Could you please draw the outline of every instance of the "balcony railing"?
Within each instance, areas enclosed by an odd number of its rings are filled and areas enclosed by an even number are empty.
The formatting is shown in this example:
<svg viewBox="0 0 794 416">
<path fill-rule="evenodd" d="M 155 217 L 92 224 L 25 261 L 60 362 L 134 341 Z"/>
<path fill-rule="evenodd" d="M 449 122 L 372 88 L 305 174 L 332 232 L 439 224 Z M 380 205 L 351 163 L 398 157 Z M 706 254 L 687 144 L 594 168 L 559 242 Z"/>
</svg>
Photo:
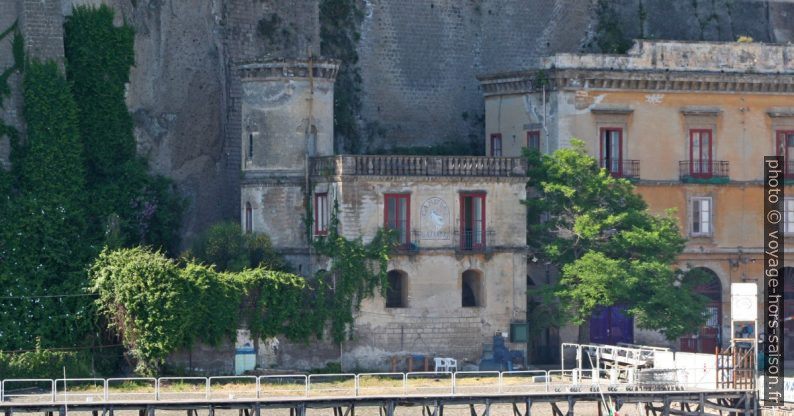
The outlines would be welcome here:
<svg viewBox="0 0 794 416">
<path fill-rule="evenodd" d="M 726 161 L 700 160 L 687 160 L 679 162 L 679 177 L 684 182 L 711 182 L 718 183 L 727 182 L 729 178 L 729 163 Z"/>
<path fill-rule="evenodd" d="M 526 176 L 527 168 L 525 159 L 516 157 L 449 156 L 424 156 L 348 155 L 316 157 L 311 160 L 311 176 L 361 175 L 366 176 L 496 176 L 519 177 Z"/>
<path fill-rule="evenodd" d="M 637 179 L 639 178 L 640 174 L 639 160 L 626 160 L 605 158 L 600 160 L 600 167 L 606 169 L 613 177 L 617 177 Z"/>
<path fill-rule="evenodd" d="M 494 229 L 486 229 L 485 231 L 477 230 L 455 230 L 456 241 L 457 239 L 456 246 L 459 251 L 468 252 L 484 252 L 488 250 L 489 246 L 489 242 L 493 243 Z"/>
</svg>

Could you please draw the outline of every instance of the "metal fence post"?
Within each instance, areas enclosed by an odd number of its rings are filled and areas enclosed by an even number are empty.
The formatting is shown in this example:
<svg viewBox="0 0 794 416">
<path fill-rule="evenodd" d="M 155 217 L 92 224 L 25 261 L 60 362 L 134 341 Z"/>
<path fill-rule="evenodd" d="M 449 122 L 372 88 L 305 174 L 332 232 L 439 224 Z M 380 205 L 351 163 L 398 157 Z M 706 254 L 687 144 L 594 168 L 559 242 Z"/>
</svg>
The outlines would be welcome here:
<svg viewBox="0 0 794 416">
<path fill-rule="evenodd" d="M 545 382 L 545 388 L 546 392 L 550 392 L 550 377 L 549 370 L 545 370 L 545 378 L 544 376 Z"/>
</svg>

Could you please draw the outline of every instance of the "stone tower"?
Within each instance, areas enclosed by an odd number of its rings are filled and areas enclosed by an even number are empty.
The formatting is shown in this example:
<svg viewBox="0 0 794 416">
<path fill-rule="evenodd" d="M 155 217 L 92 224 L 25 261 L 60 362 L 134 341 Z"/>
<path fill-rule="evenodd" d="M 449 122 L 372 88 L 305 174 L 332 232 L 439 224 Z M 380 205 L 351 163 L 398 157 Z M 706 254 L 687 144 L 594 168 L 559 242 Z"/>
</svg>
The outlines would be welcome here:
<svg viewBox="0 0 794 416">
<path fill-rule="evenodd" d="M 241 131 L 242 166 L 241 189 L 241 222 L 246 232 L 263 232 L 270 236 L 274 247 L 286 256 L 297 272 L 308 272 L 309 250 L 307 236 L 302 232 L 307 211 L 307 189 L 311 157 L 333 155 L 333 87 L 338 68 L 338 63 L 325 60 L 315 60 L 309 59 L 265 61 L 244 64 L 239 67 L 242 88 Z"/>
</svg>

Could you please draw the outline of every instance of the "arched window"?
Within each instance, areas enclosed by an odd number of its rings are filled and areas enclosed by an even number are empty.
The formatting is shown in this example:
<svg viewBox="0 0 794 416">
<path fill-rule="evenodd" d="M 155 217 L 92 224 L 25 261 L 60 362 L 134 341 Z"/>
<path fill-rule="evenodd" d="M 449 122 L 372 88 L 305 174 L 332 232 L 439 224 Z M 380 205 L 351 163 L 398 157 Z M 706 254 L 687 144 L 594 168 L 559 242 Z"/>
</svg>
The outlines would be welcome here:
<svg viewBox="0 0 794 416">
<path fill-rule="evenodd" d="M 407 273 L 399 270 L 393 270 L 388 272 L 387 276 L 388 280 L 388 286 L 386 296 L 386 308 L 404 308 L 408 306 L 408 299 L 407 295 L 408 289 L 408 282 Z"/>
<path fill-rule="evenodd" d="M 680 338 L 680 350 L 686 352 L 714 353 L 716 348 L 720 345 L 722 324 L 722 286 L 718 276 L 711 269 L 705 268 L 699 268 L 692 270 L 706 274 L 706 281 L 695 288 L 696 292 L 710 299 L 706 305 L 707 321 L 698 331 L 696 334 Z"/>
<path fill-rule="evenodd" d="M 252 233 L 252 207 L 249 201 L 246 203 L 245 212 L 245 232 L 248 233 Z"/>
<path fill-rule="evenodd" d="M 463 272 L 462 277 L 462 307 L 477 307 L 484 306 L 484 295 L 482 273 L 476 270 L 469 269 Z"/>
</svg>

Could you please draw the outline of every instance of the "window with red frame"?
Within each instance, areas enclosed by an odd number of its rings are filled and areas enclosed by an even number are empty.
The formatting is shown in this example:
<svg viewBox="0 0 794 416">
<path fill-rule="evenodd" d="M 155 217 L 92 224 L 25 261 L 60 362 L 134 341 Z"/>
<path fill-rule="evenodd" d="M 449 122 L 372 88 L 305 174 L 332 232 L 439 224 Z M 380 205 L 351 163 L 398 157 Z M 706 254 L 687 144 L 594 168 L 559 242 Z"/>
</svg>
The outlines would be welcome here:
<svg viewBox="0 0 794 416">
<path fill-rule="evenodd" d="M 713 138 L 711 129 L 690 129 L 690 164 L 689 168 L 691 177 L 702 177 L 706 178 L 711 177 L 713 172 L 712 167 L 712 154 Z"/>
<path fill-rule="evenodd" d="M 527 131 L 527 148 L 533 151 L 540 152 L 540 131 L 535 130 L 533 131 Z"/>
<path fill-rule="evenodd" d="M 491 134 L 491 157 L 502 157 L 502 138 L 501 134 Z"/>
<path fill-rule="evenodd" d="M 460 196 L 460 220 L 461 250 L 479 250 L 484 248 L 486 243 L 485 228 L 485 211 L 486 207 L 485 200 L 486 195 L 483 193 L 462 193 Z"/>
<path fill-rule="evenodd" d="M 410 245 L 410 237 L 409 233 L 410 227 L 410 194 L 386 194 L 385 198 L 384 217 L 385 227 L 396 231 L 399 244 L 405 246 Z"/>
<path fill-rule="evenodd" d="M 328 193 L 315 193 L 314 208 L 314 218 L 315 226 L 314 231 L 315 235 L 327 235 L 328 231 L 329 216 L 328 201 Z"/>
<path fill-rule="evenodd" d="M 623 133 L 621 128 L 600 128 L 600 166 L 610 172 L 613 176 L 622 177 L 622 159 L 623 155 L 622 142 L 622 137 Z"/>
<path fill-rule="evenodd" d="M 776 141 L 776 156 L 782 156 L 784 160 L 784 167 L 785 177 L 789 179 L 794 178 L 794 131 L 778 131 Z"/>
</svg>

